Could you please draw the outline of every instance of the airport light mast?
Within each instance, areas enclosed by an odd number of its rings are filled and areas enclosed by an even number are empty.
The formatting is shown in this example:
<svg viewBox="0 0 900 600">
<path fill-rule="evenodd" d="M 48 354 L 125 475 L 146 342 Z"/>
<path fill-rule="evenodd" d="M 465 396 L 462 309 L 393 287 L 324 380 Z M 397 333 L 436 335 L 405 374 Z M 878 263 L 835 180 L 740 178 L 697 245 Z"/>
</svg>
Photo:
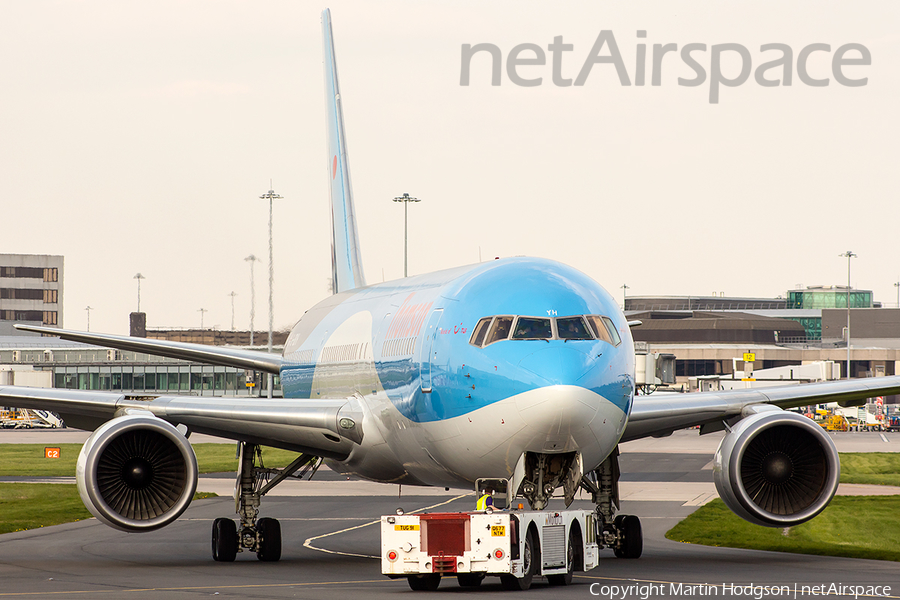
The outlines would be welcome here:
<svg viewBox="0 0 900 600">
<path fill-rule="evenodd" d="M 254 263 L 261 260 L 252 254 L 247 257 L 243 260 L 250 262 L 250 275 L 251 297 L 250 322 L 250 345 L 254 346 L 254 331 L 255 309 L 255 295 L 254 272 Z"/>
<path fill-rule="evenodd" d="M 197 311 L 201 313 L 201 320 L 200 329 L 203 330 L 204 328 L 204 318 L 205 312 L 208 312 L 208 309 L 203 308 L 197 309 L 199 310 Z"/>
<path fill-rule="evenodd" d="M 235 332 L 235 308 L 234 299 L 237 294 L 233 290 L 229 295 L 231 298 L 231 330 Z"/>
<path fill-rule="evenodd" d="M 260 196 L 260 199 L 267 199 L 269 202 L 268 240 L 269 260 L 269 297 L 268 301 L 269 307 L 268 352 L 272 354 L 273 344 L 273 320 L 274 318 L 273 297 L 274 266 L 273 261 L 273 200 L 283 198 L 271 189 L 272 184 L 270 179 L 270 190 L 264 194 Z M 269 373 L 267 379 L 268 388 L 267 393 L 267 398 L 272 398 L 273 375 Z"/>
<path fill-rule="evenodd" d="M 850 281 L 851 283 L 850 273 L 851 259 L 857 257 L 857 255 L 849 250 L 844 253 L 840 254 L 839 257 L 846 257 L 848 261 L 848 273 L 847 296 L 847 361 L 846 359 L 847 367 L 846 379 L 850 380 L 850 371 L 851 357 L 850 342 L 851 338 L 850 333 Z"/>
<path fill-rule="evenodd" d="M 147 278 L 140 273 L 137 273 L 133 278 L 137 280 L 138 284 L 137 289 L 137 313 L 140 313 L 140 296 L 141 280 Z"/>
<path fill-rule="evenodd" d="M 900 280 L 899 280 L 893 284 L 897 289 L 897 307 L 900 308 Z"/>
<path fill-rule="evenodd" d="M 620 286 L 623 290 L 623 302 L 622 309 L 624 313 L 626 303 L 626 299 L 627 289 L 631 289 L 629 288 L 631 287 L 626 284 L 622 284 L 624 285 Z"/>
<path fill-rule="evenodd" d="M 408 193 L 404 193 L 402 196 L 393 198 L 393 202 L 402 202 L 404 205 L 404 278 L 408 276 L 408 204 L 411 202 L 420 202 L 421 200 L 414 197 L 410 197 Z"/>
<path fill-rule="evenodd" d="M 87 327 L 86 331 L 90 333 L 90 311 L 94 309 L 88 305 L 85 309 L 87 313 Z"/>
</svg>

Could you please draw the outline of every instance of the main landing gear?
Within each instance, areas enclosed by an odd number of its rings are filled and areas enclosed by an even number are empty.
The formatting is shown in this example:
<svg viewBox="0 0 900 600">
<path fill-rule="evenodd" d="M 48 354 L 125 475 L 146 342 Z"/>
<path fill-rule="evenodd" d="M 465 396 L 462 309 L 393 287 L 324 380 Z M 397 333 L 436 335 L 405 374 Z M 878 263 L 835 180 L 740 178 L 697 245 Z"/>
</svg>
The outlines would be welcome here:
<svg viewBox="0 0 900 600">
<path fill-rule="evenodd" d="M 310 479 L 321 463 L 321 458 L 303 454 L 284 469 L 268 469 L 263 466 L 260 446 L 242 441 L 239 446 L 239 467 L 235 492 L 235 508 L 240 520 L 240 527 L 230 518 L 216 518 L 212 528 L 212 554 L 215 561 L 224 562 L 233 562 L 238 552 L 246 551 L 255 552 L 260 561 L 278 561 L 281 556 L 282 543 L 280 523 L 276 519 L 266 517 L 257 519 L 262 496 L 288 477 L 303 478 L 308 471 Z"/>
<path fill-rule="evenodd" d="M 615 515 L 620 506 L 618 486 L 619 474 L 618 458 L 619 452 L 617 447 L 598 468 L 582 478 L 581 487 L 592 494 L 593 501 L 596 505 L 596 510 L 600 530 L 597 537 L 599 543 L 614 550 L 615 555 L 620 558 L 639 558 L 642 553 L 642 532 L 639 517 L 631 515 Z"/>
</svg>

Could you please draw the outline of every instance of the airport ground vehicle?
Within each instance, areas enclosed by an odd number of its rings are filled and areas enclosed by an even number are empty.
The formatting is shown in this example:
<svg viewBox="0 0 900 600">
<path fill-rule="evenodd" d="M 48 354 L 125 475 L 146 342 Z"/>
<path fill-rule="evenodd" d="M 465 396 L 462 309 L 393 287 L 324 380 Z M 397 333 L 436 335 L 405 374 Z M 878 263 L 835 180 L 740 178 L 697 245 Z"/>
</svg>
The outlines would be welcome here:
<svg viewBox="0 0 900 600">
<path fill-rule="evenodd" d="M 469 512 L 406 514 L 399 508 L 396 514 L 381 517 L 381 557 L 383 574 L 393 578 L 406 577 L 412 590 L 435 590 L 440 584 L 441 578 L 455 576 L 462 587 L 477 587 L 488 576 L 499 576 L 504 587 L 513 590 L 527 590 L 534 577 L 546 576 L 550 585 L 568 585 L 575 571 L 587 571 L 597 566 L 600 548 L 613 548 L 618 558 L 638 558 L 642 552 L 642 536 L 640 520 L 636 516 L 618 515 L 605 525 L 603 511 L 576 509 L 554 509 L 526 510 L 524 502 L 508 499 L 509 479 L 476 479 L 476 490 L 479 496 L 487 490 L 492 496 L 493 506 Z"/>
<path fill-rule="evenodd" d="M 412 590 L 435 590 L 439 585 L 442 577 L 455 576 L 463 587 L 477 587 L 486 576 L 500 576 L 505 589 L 524 590 L 530 587 L 533 577 L 546 576 L 551 585 L 565 585 L 571 582 L 573 572 L 589 570 L 597 566 L 599 550 L 596 532 L 596 514 L 589 510 L 517 510 L 505 511 L 488 509 L 484 511 L 449 513 L 411 514 L 385 516 L 381 518 L 382 556 L 382 573 L 393 578 L 406 577 Z"/>
<path fill-rule="evenodd" d="M 59 416 L 49 411 L 20 409 L 9 407 L 2 407 L 0 410 L 0 427 L 7 429 L 55 428 L 66 426 Z"/>
<path fill-rule="evenodd" d="M 848 420 L 842 415 L 838 414 L 833 414 L 828 416 L 826 420 L 821 423 L 828 431 L 840 431 L 844 432 L 849 430 L 850 428 Z"/>
</svg>

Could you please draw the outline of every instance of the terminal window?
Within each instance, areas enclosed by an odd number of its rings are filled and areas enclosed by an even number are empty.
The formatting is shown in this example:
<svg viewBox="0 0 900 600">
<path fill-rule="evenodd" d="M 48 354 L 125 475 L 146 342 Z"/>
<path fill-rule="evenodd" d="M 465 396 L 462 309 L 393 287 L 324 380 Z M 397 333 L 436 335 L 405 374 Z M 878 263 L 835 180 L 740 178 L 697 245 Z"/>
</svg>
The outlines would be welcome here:
<svg viewBox="0 0 900 600">
<path fill-rule="evenodd" d="M 37 289 L 0 288 L 0 299 L 9 299 L 32 300 L 41 300 L 45 295 L 45 290 Z"/>
<path fill-rule="evenodd" d="M 42 321 L 43 319 L 42 311 L 30 311 L 8 310 L 0 311 L 0 319 L 12 321 Z"/>
<path fill-rule="evenodd" d="M 39 267 L 2 267 L 0 270 L 0 277 L 31 278 L 40 279 L 48 276 L 44 272 L 50 270 L 55 271 L 59 270 L 55 268 L 51 269 L 43 269 Z M 45 281 L 56 281 L 56 279 L 51 280 L 45 279 Z"/>
</svg>

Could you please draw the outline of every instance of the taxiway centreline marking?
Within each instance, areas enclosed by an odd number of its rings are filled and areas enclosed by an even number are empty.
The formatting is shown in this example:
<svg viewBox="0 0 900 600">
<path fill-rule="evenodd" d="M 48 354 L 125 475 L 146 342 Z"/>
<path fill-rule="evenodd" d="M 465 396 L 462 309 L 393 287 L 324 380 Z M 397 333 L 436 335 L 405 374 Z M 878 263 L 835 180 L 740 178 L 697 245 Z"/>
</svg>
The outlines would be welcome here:
<svg viewBox="0 0 900 600">
<path fill-rule="evenodd" d="M 380 519 L 359 525 L 309 538 L 305 540 L 303 546 L 312 550 L 321 551 L 327 553 L 346 556 L 376 559 L 380 559 L 380 556 L 367 555 L 354 553 L 340 552 L 314 546 L 310 542 L 316 540 L 369 526 L 380 522 Z M 439 507 L 468 496 L 471 494 L 466 493 L 436 504 L 414 510 L 413 513 L 424 511 Z"/>
</svg>

